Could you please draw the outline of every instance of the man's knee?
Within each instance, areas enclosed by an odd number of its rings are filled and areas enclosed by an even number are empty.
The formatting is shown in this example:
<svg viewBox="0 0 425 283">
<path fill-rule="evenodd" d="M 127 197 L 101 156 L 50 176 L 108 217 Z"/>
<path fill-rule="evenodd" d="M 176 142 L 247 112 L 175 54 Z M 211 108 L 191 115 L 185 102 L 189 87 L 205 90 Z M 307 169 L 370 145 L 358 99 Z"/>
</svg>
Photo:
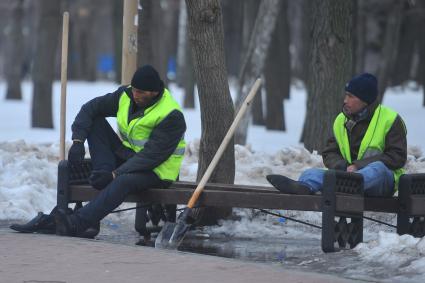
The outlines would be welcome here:
<svg viewBox="0 0 425 283">
<path fill-rule="evenodd" d="M 133 178 L 132 174 L 121 174 L 123 175 L 119 175 L 110 183 L 113 184 L 115 186 L 122 188 L 133 188 L 137 183 L 136 181 L 135 183 L 134 176 Z"/>
<path fill-rule="evenodd" d="M 382 161 L 376 161 L 367 165 L 365 168 L 370 168 L 374 170 L 378 173 L 382 173 L 382 174 L 386 173 L 389 169 Z"/>
<path fill-rule="evenodd" d="M 316 176 L 321 175 L 323 174 L 324 170 L 319 168 L 311 168 L 304 170 L 299 179 L 309 179 Z"/>
</svg>

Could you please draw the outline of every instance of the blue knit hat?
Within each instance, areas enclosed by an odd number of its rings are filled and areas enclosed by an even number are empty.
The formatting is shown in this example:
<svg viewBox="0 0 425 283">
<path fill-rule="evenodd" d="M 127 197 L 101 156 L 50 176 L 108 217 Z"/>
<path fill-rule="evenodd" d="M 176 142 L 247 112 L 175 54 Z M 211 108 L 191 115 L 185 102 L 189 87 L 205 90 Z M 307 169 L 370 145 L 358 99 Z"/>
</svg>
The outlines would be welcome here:
<svg viewBox="0 0 425 283">
<path fill-rule="evenodd" d="M 378 95 L 378 91 L 377 80 L 375 76 L 368 73 L 364 73 L 354 77 L 347 83 L 344 90 L 352 94 L 369 105 L 375 101 Z"/>
<path fill-rule="evenodd" d="M 161 92 L 164 86 L 157 71 L 150 65 L 144 65 L 136 70 L 131 81 L 131 86 L 132 86 L 140 90 Z"/>
</svg>

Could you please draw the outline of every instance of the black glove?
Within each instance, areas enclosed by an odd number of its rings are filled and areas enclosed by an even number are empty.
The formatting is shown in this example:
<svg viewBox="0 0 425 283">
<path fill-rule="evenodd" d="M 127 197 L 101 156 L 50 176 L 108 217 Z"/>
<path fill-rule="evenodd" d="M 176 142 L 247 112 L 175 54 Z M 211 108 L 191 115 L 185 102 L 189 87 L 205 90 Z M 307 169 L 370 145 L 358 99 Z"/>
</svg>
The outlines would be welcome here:
<svg viewBox="0 0 425 283">
<path fill-rule="evenodd" d="M 103 170 L 93 170 L 89 178 L 89 183 L 96 189 L 101 190 L 107 186 L 113 179 L 113 177 L 112 172 Z"/>
<path fill-rule="evenodd" d="M 84 143 L 80 141 L 74 141 L 72 145 L 69 150 L 68 155 L 68 160 L 72 163 L 82 162 L 84 158 L 85 154 L 85 150 Z"/>
</svg>

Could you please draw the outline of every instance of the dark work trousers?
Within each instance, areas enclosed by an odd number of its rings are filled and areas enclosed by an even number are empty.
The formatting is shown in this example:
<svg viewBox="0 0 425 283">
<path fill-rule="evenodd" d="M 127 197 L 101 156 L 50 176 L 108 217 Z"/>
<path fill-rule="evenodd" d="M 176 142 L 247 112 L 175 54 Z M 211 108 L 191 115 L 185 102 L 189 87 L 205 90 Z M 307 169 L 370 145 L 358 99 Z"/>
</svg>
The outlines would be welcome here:
<svg viewBox="0 0 425 283">
<path fill-rule="evenodd" d="M 158 177 L 153 171 L 143 171 L 135 173 L 119 175 L 99 193 L 97 197 L 81 208 L 76 211 L 78 230 L 84 230 L 91 225 L 98 222 L 111 212 L 122 203 L 129 194 L 141 192 L 150 188 L 162 185 L 162 181 Z M 94 120 L 92 129 L 87 139 L 93 166 L 93 170 L 107 170 L 111 172 L 124 162 L 126 161 L 122 143 L 108 122 L 103 118 Z"/>
</svg>

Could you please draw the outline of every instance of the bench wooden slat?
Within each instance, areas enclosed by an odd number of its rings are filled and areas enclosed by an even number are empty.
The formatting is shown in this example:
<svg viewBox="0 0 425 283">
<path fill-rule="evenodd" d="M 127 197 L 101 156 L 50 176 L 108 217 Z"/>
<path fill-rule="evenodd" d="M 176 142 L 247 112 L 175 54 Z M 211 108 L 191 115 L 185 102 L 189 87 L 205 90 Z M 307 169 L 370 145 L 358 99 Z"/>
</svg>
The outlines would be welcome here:
<svg viewBox="0 0 425 283">
<path fill-rule="evenodd" d="M 200 198 L 198 205 L 205 206 L 220 206 L 248 208 L 280 209 L 289 210 L 314 211 L 322 211 L 322 199 L 321 195 L 292 195 L 282 194 L 275 190 L 270 190 L 259 189 L 252 186 L 243 188 L 241 186 L 239 191 L 221 190 L 214 186 L 209 189 L 205 189 Z M 140 194 L 127 196 L 125 202 L 154 202 L 172 204 L 186 204 L 193 193 L 193 189 L 180 187 L 181 188 L 157 189 L 151 189 Z M 360 196 L 346 195 L 337 195 L 336 202 L 336 207 L 337 211 L 352 212 L 359 212 L 363 211 L 363 200 Z M 90 186 L 72 185 L 70 188 L 69 202 L 86 201 L 93 199 L 99 192 Z"/>
</svg>

